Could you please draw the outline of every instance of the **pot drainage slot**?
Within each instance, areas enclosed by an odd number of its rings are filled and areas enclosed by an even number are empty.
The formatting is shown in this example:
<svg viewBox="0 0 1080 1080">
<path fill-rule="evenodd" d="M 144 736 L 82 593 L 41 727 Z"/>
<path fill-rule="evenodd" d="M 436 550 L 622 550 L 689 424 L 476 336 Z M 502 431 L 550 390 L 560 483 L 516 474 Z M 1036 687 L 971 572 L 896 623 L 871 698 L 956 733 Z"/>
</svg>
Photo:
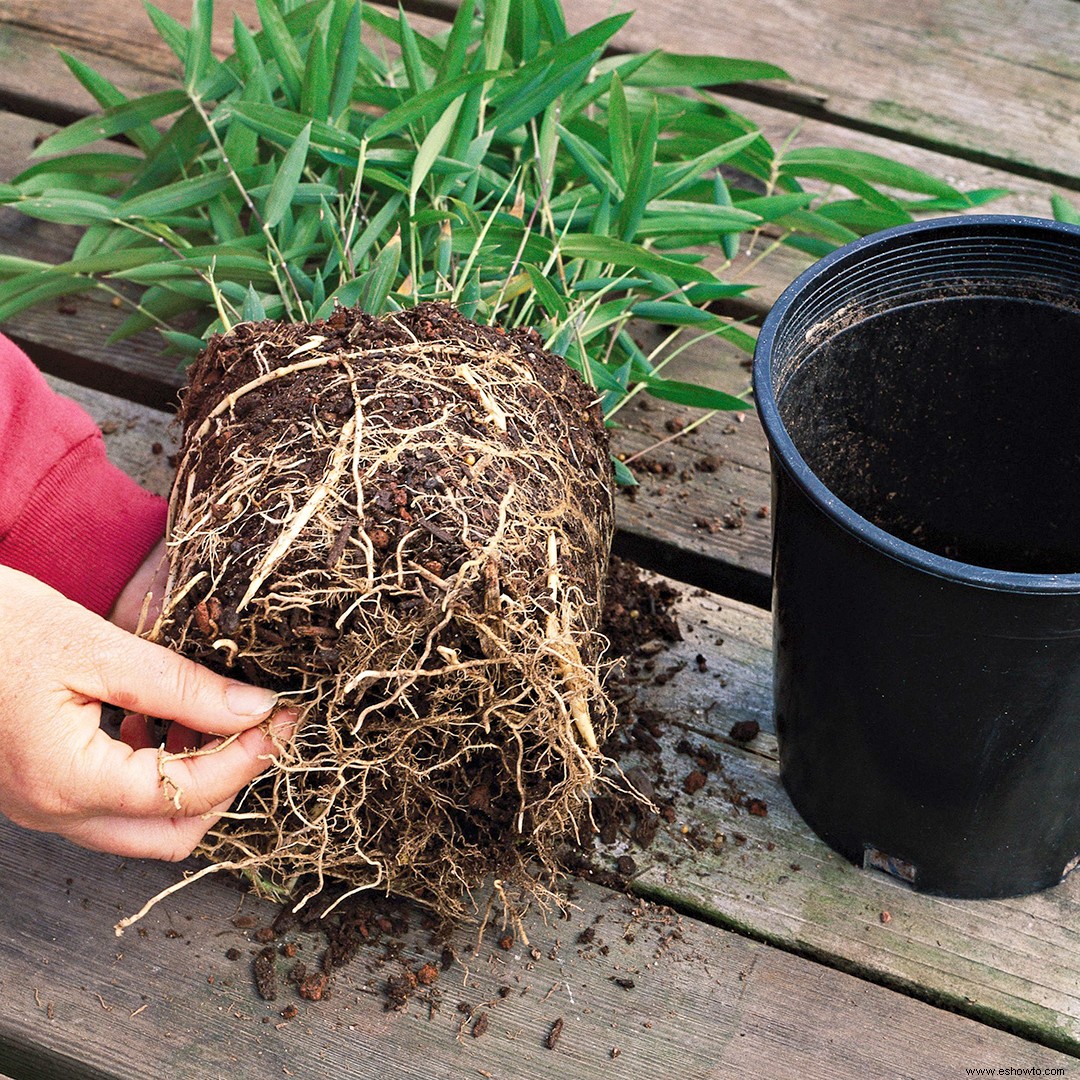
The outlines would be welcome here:
<svg viewBox="0 0 1080 1080">
<path fill-rule="evenodd" d="M 912 863 L 888 854 L 870 845 L 864 846 L 863 868 L 879 870 L 910 884 L 914 884 L 916 879 L 916 867 Z"/>
<path fill-rule="evenodd" d="M 1080 855 L 1077 855 L 1066 864 L 1062 872 L 1061 877 L 1062 881 L 1080 866 Z"/>
</svg>

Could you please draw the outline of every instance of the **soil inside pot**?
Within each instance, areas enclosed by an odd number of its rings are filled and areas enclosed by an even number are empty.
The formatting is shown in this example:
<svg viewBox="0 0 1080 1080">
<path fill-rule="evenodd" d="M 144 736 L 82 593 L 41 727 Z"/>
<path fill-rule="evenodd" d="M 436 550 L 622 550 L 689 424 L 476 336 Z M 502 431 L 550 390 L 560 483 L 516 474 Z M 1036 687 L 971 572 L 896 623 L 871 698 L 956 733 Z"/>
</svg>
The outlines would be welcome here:
<svg viewBox="0 0 1080 1080">
<path fill-rule="evenodd" d="M 807 352 L 783 387 L 780 405 L 782 419 L 803 459 L 828 488 L 853 510 L 898 538 L 941 555 L 987 568 L 1032 573 L 1080 573 L 1080 503 L 1074 491 L 1080 451 L 1077 440 L 1079 311 L 1023 297 L 953 296 L 901 306 L 857 321 L 853 318 L 827 341 Z"/>
</svg>

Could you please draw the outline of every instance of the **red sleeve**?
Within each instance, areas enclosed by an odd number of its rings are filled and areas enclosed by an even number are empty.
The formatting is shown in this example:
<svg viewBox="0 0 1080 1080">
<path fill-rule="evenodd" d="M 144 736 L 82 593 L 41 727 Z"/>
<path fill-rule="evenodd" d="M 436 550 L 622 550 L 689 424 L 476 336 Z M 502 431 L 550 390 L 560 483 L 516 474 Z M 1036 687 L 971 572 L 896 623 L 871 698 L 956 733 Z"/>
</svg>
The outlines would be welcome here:
<svg viewBox="0 0 1080 1080">
<path fill-rule="evenodd" d="M 122 588 L 165 531 L 166 501 L 147 492 L 107 459 L 103 437 L 93 420 L 75 403 L 54 393 L 24 353 L 0 334 L 0 564 L 26 572 L 97 613 L 107 615 Z"/>
</svg>

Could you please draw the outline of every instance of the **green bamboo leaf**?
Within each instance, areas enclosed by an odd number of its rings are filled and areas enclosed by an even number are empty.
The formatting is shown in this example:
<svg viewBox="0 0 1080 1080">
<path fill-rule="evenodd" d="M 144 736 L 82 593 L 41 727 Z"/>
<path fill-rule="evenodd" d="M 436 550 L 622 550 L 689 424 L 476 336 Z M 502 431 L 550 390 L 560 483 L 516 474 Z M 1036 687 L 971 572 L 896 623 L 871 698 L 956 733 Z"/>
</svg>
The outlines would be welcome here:
<svg viewBox="0 0 1080 1080">
<path fill-rule="evenodd" d="M 619 186 L 608 168 L 608 164 L 594 147 L 561 124 L 556 126 L 563 146 L 591 184 L 601 195 L 619 191 Z M 568 197 L 574 202 L 574 195 Z"/>
<path fill-rule="evenodd" d="M 365 281 L 360 277 L 346 282 L 331 294 L 317 311 L 315 315 L 316 319 L 323 319 L 328 317 L 337 306 L 346 307 L 353 307 L 357 306 Z"/>
<path fill-rule="evenodd" d="M 872 184 L 881 184 L 903 190 L 936 196 L 951 197 L 958 196 L 959 192 L 950 184 L 919 169 L 870 152 L 828 147 L 808 147 L 787 151 L 779 163 L 784 170 L 797 170 L 808 167 L 834 166 L 845 170 Z"/>
<path fill-rule="evenodd" d="M 135 218 L 160 218 L 194 206 L 200 206 L 232 186 L 232 182 L 225 170 L 220 169 L 216 172 L 173 183 L 159 189 L 119 201 L 115 207 L 115 217 L 121 220 L 129 220 Z"/>
<path fill-rule="evenodd" d="M 243 100 L 252 102 L 271 103 L 272 99 L 271 80 L 257 43 L 252 33 L 238 15 L 234 15 L 233 30 L 233 39 L 235 52 L 233 60 L 238 70 L 244 86 Z"/>
<path fill-rule="evenodd" d="M 15 196 L 6 201 L 14 201 L 21 196 L 25 197 L 49 194 L 58 187 L 106 196 L 123 189 L 123 184 L 114 178 L 86 173 L 69 173 L 57 171 L 31 177 L 21 182 L 15 192 Z M 64 159 L 54 159 L 60 162 Z"/>
<path fill-rule="evenodd" d="M 159 245 L 116 249 L 73 258 L 66 262 L 49 267 L 43 272 L 50 275 L 92 275 L 105 274 L 118 277 L 121 272 L 127 271 L 173 257 L 171 253 Z"/>
<path fill-rule="evenodd" d="M 129 174 L 140 165 L 140 159 L 129 154 L 99 153 L 89 152 L 85 153 L 75 153 L 37 163 L 22 172 L 11 181 L 13 185 L 22 186 L 32 179 L 43 176 L 55 177 L 59 174 L 68 177 L 79 175 L 102 177 L 115 177 Z"/>
<path fill-rule="evenodd" d="M 599 55 L 610 40 L 631 18 L 630 12 L 602 20 L 546 51 L 532 61 L 516 69 L 513 74 L 496 88 L 491 97 L 492 105 L 509 108 L 509 100 L 530 94 L 540 86 L 550 83 L 556 73 L 577 67 L 580 61 L 592 61 Z"/>
<path fill-rule="evenodd" d="M 158 329 L 162 336 L 172 348 L 188 358 L 194 358 L 205 347 L 205 341 L 201 338 L 178 331 Z"/>
<path fill-rule="evenodd" d="M 636 317 L 645 318 L 658 323 L 679 326 L 713 326 L 722 321 L 711 312 L 677 301 L 639 301 L 632 306 L 631 313 Z"/>
<path fill-rule="evenodd" d="M 509 5 L 506 39 L 506 51 L 510 61 L 509 67 L 517 67 L 537 57 L 542 45 L 539 13 L 531 0 L 526 2 Z"/>
<path fill-rule="evenodd" d="M 453 130 L 464 99 L 460 96 L 448 106 L 436 123 L 432 125 L 417 152 L 411 173 L 409 193 L 410 205 L 414 204 L 417 193 L 449 139 Z"/>
<path fill-rule="evenodd" d="M 189 94 L 193 93 L 215 61 L 212 52 L 211 40 L 213 13 L 213 0 L 193 0 L 192 21 L 189 29 L 186 53 L 184 59 L 185 88 Z"/>
<path fill-rule="evenodd" d="M 718 171 L 713 178 L 713 192 L 716 205 L 730 208 L 733 204 L 729 188 L 722 174 Z M 726 233 L 720 237 L 720 242 L 726 258 L 730 261 L 735 259 L 738 254 L 739 244 L 736 234 Z"/>
<path fill-rule="evenodd" d="M 382 314 L 393 285 L 398 276 L 402 247 L 400 229 L 383 248 L 376 257 L 371 268 L 363 278 L 363 284 L 358 302 L 362 310 L 374 315 Z"/>
<path fill-rule="evenodd" d="M 404 10 L 399 6 L 399 39 L 402 51 L 402 58 L 410 88 L 414 94 L 419 94 L 429 88 L 424 73 L 424 62 L 421 56 L 418 41 L 418 36 L 406 16 Z"/>
<path fill-rule="evenodd" d="M 164 136 L 147 155 L 128 190 L 128 195 L 136 195 L 151 191 L 189 175 L 199 167 L 192 165 L 210 142 L 209 136 L 202 118 L 194 107 L 189 107 L 175 120 Z"/>
<path fill-rule="evenodd" d="M 613 394 L 620 398 L 625 396 L 628 386 L 629 365 L 622 365 L 614 370 L 598 359 L 586 354 L 583 373 L 593 387 L 600 391 Z"/>
<path fill-rule="evenodd" d="M 266 44 L 281 73 L 287 99 L 291 107 L 298 108 L 301 97 L 302 76 L 304 65 L 298 47 L 287 26 L 284 17 L 273 0 L 255 0 L 262 28 L 261 38 Z"/>
<path fill-rule="evenodd" d="M 801 179 L 815 179 L 844 187 L 853 194 L 871 204 L 886 209 L 895 209 L 899 205 L 896 200 L 881 192 L 855 172 L 833 165 L 809 163 L 795 166 L 785 160 L 780 167 L 781 173 L 797 176 Z"/>
<path fill-rule="evenodd" d="M 330 55 L 337 55 L 337 59 L 330 96 L 329 115 L 331 119 L 335 119 L 345 113 L 349 107 L 359 68 L 361 49 L 362 18 L 360 0 L 350 0 L 348 17 L 343 30 L 339 51 L 330 51 Z"/>
<path fill-rule="evenodd" d="M 1064 223 L 1074 225 L 1080 225 L 1080 211 L 1071 203 L 1059 194 L 1054 194 L 1051 199 L 1052 210 L 1055 220 Z"/>
<path fill-rule="evenodd" d="M 328 199 L 336 198 L 339 193 L 338 188 L 332 184 L 300 182 L 296 187 L 289 205 L 296 207 L 308 207 L 319 206 Z M 264 200 L 269 196 L 273 185 L 273 180 L 270 184 L 260 185 L 248 188 L 248 192 L 255 201 Z"/>
<path fill-rule="evenodd" d="M 759 286 L 749 283 L 734 283 L 716 282 L 708 283 L 692 284 L 685 289 L 683 294 L 691 304 L 698 305 L 717 300 L 738 297 Z"/>
<path fill-rule="evenodd" d="M 764 220 L 763 216 L 738 206 L 732 207 L 719 206 L 713 203 L 697 203 L 678 200 L 655 200 L 650 203 L 635 232 L 638 237 L 671 239 L 680 235 L 692 235 L 699 238 L 715 238 L 725 233 L 740 232 L 761 224 Z"/>
<path fill-rule="evenodd" d="M 187 94 L 181 90 L 167 90 L 146 95 L 107 109 L 102 113 L 84 118 L 46 139 L 34 150 L 32 156 L 39 157 L 68 152 L 99 140 L 130 132 L 151 121 L 178 112 L 188 105 Z"/>
<path fill-rule="evenodd" d="M 253 255 L 221 255 L 210 253 L 186 256 L 182 259 L 171 258 L 167 261 L 148 262 L 144 265 L 116 271 L 110 276 L 144 285 L 163 285 L 169 282 L 198 277 L 213 267 L 215 273 L 225 278 L 235 278 L 239 280 L 265 282 L 273 279 L 266 258 Z M 80 266 L 91 261 L 88 259 L 74 265 Z M 104 261 L 106 257 L 97 257 Z"/>
<path fill-rule="evenodd" d="M 540 126 L 536 158 L 539 171 L 539 179 L 541 190 L 547 194 L 550 203 L 550 193 L 553 187 L 559 144 L 559 121 L 562 102 L 557 100 L 545 110 Z"/>
<path fill-rule="evenodd" d="M 960 192 L 958 196 L 900 201 L 904 208 L 913 213 L 941 213 L 960 212 L 981 206 L 1015 193 L 1010 189 L 1000 188 L 987 188 Z"/>
<path fill-rule="evenodd" d="M 42 275 L 36 271 L 19 278 L 15 278 L 5 282 L 3 289 L 3 298 L 0 302 L 0 323 L 29 308 L 45 301 L 85 291 L 93 286 L 93 280 L 81 276 L 53 275 L 43 280 Z"/>
<path fill-rule="evenodd" d="M 436 275 L 444 280 L 449 278 L 452 263 L 453 245 L 452 226 L 450 220 L 445 220 L 440 223 L 434 265 Z"/>
<path fill-rule="evenodd" d="M 107 79 L 76 58 L 60 50 L 59 54 L 67 67 L 84 88 L 90 93 L 101 108 L 108 109 L 124 104 L 128 99 L 118 88 Z M 146 125 L 128 130 L 128 136 L 137 147 L 145 152 L 152 148 L 161 136 L 150 126 Z"/>
<path fill-rule="evenodd" d="M 315 146 L 358 151 L 361 144 L 360 140 L 350 133 L 321 122 L 311 120 L 298 113 L 276 106 L 245 102 L 238 102 L 228 106 L 229 112 L 244 122 L 259 134 L 287 146 L 291 146 L 305 128 L 310 128 L 309 135 L 310 143 Z M 345 159 L 354 165 L 356 159 Z"/>
<path fill-rule="evenodd" d="M 645 268 L 668 274 L 677 281 L 698 282 L 716 282 L 715 276 L 707 269 L 658 255 L 636 244 L 627 243 L 614 238 L 584 234 L 569 234 L 559 239 L 558 248 L 567 258 L 582 258 L 630 268 Z"/>
<path fill-rule="evenodd" d="M 478 154 L 475 149 L 476 134 L 483 98 L 483 87 L 475 87 L 464 95 L 457 122 L 446 149 L 446 156 L 454 160 L 469 161 L 472 153 L 471 162 L 475 168 L 481 167 L 486 153 L 486 149 L 494 135 L 494 130 L 489 128 L 486 134 L 488 138 L 483 152 Z M 450 187 L 445 185 L 440 194 L 445 195 Z"/>
<path fill-rule="evenodd" d="M 250 283 L 244 298 L 241 316 L 244 322 L 259 322 L 266 319 L 266 311 L 262 301 Z"/>
<path fill-rule="evenodd" d="M 531 263 L 526 263 L 523 268 L 528 275 L 541 305 L 550 317 L 565 321 L 568 317 L 568 311 L 565 301 L 559 295 L 551 283 L 538 267 Z"/>
<path fill-rule="evenodd" d="M 467 91 L 488 81 L 504 77 L 499 72 L 481 71 L 456 78 L 434 86 L 422 93 L 408 99 L 371 123 L 363 135 L 370 143 L 395 133 L 423 117 L 437 116 L 452 101 Z"/>
<path fill-rule="evenodd" d="M 362 12 L 363 20 L 378 32 L 404 49 L 405 45 L 399 20 L 386 15 L 370 4 L 364 3 Z M 438 66 L 441 56 L 441 50 L 428 38 L 415 34 L 417 48 L 424 63 L 433 68 Z"/>
<path fill-rule="evenodd" d="M 612 170 L 614 177 L 622 189 L 626 190 L 631 172 L 631 164 L 634 154 L 633 140 L 630 117 L 622 81 L 617 76 L 612 80 L 608 103 L 608 137 Z"/>
<path fill-rule="evenodd" d="M 404 202 L 403 197 L 398 194 L 391 197 L 385 202 L 371 219 L 354 243 L 350 252 L 354 265 L 360 266 L 401 208 Z"/>
<path fill-rule="evenodd" d="M 584 82 L 602 51 L 603 42 L 630 18 L 629 14 L 610 19 L 571 38 L 515 71 L 492 95 L 492 104 L 498 111 L 496 127 L 501 134 L 513 131 L 541 113 L 564 92 L 579 86 Z"/>
<path fill-rule="evenodd" d="M 675 403 L 691 407 L 729 411 L 746 411 L 754 408 L 751 404 L 737 397 L 715 389 L 694 384 L 652 376 L 641 381 L 651 395 Z"/>
<path fill-rule="evenodd" d="M 509 17 L 510 0 L 485 0 L 483 28 L 483 45 L 484 67 L 494 71 L 502 68 L 506 34 Z"/>
<path fill-rule="evenodd" d="M 153 288 L 144 293 L 139 302 L 139 309 L 126 318 L 108 338 L 105 344 L 110 346 L 142 331 L 158 327 L 172 319 L 191 311 L 198 311 L 206 309 L 209 290 L 205 291 L 206 300 L 161 288 Z"/>
<path fill-rule="evenodd" d="M 0 277 L 7 279 L 25 274 L 33 273 L 38 275 L 53 268 L 51 264 L 37 260 L 28 259 L 21 257 L 0 254 Z"/>
<path fill-rule="evenodd" d="M 721 164 L 733 158 L 760 138 L 760 132 L 753 131 L 727 141 L 693 158 L 672 163 L 658 163 L 653 171 L 657 182 L 651 197 L 668 198 Z M 731 206 L 730 196 L 726 202 L 717 204 Z"/>
<path fill-rule="evenodd" d="M 751 60 L 700 55 L 683 55 L 656 51 L 637 72 L 625 79 L 627 85 L 642 87 L 708 87 L 740 82 L 768 79 L 790 80 L 790 76 L 783 69 L 768 63 Z"/>
<path fill-rule="evenodd" d="M 175 19 L 148 1 L 144 0 L 143 5 L 157 33 L 182 64 L 186 61 L 188 54 L 188 42 L 189 34 L 187 29 Z"/>
<path fill-rule="evenodd" d="M 659 131 L 658 111 L 655 107 L 650 110 L 634 151 L 634 156 L 629 172 L 629 183 L 620 205 L 614 229 L 615 234 L 625 241 L 631 242 L 637 234 L 648 203 L 653 179 L 652 174 Z"/>
<path fill-rule="evenodd" d="M 566 40 L 568 33 L 560 0 L 537 0 L 537 7 L 547 27 L 548 37 L 553 43 L 558 44 Z"/>
<path fill-rule="evenodd" d="M 468 275 L 462 286 L 459 298 L 456 305 L 461 314 L 467 319 L 475 319 L 481 303 L 481 292 L 479 270 L 472 270 Z"/>
<path fill-rule="evenodd" d="M 567 123 L 578 116 L 590 105 L 594 104 L 608 94 L 613 80 L 617 74 L 622 81 L 625 89 L 627 77 L 635 71 L 649 59 L 650 54 L 623 56 L 612 62 L 601 59 L 596 62 L 590 72 L 589 78 L 585 85 L 570 92 L 564 105 L 563 120 Z"/>
<path fill-rule="evenodd" d="M 115 204 L 113 200 L 87 192 L 57 189 L 48 195 L 24 198 L 15 203 L 20 212 L 37 219 L 62 224 L 85 226 L 114 220 Z"/>
<path fill-rule="evenodd" d="M 785 215 L 785 225 L 809 236 L 824 239 L 833 244 L 842 245 L 858 239 L 860 234 L 831 220 L 818 212 L 805 210 L 795 210 Z M 819 248 L 813 245 L 802 247 L 798 236 L 786 237 L 784 242 L 815 255 L 827 253 L 832 247 Z"/>
<path fill-rule="evenodd" d="M 615 457 L 612 458 L 615 480 L 620 486 L 631 487 L 639 486 L 639 483 L 629 467 L 622 461 Z"/>
<path fill-rule="evenodd" d="M 860 235 L 907 223 L 913 220 L 910 214 L 897 204 L 890 208 L 881 207 L 859 200 L 839 200 L 818 207 L 816 213 L 821 217 L 841 225 Z"/>
<path fill-rule="evenodd" d="M 330 114 L 330 77 L 328 56 L 325 42 L 317 34 L 309 44 L 300 97 L 300 112 L 316 121 L 326 122 Z"/>
<path fill-rule="evenodd" d="M 741 198 L 734 209 L 739 212 L 756 215 L 760 222 L 775 221 L 791 213 L 809 207 L 813 201 L 813 194 L 803 192 Z"/>
<path fill-rule="evenodd" d="M 79 259 L 128 247 L 136 243 L 145 241 L 133 231 L 116 227 L 114 222 L 108 222 L 91 224 L 86 227 L 72 254 L 72 259 Z"/>
<path fill-rule="evenodd" d="M 324 279 L 320 270 L 317 270 L 314 276 L 310 302 L 312 312 L 320 308 L 325 301 L 326 297 L 326 292 Z"/>
<path fill-rule="evenodd" d="M 458 77 L 464 73 L 468 47 L 472 41 L 475 0 L 465 0 L 458 5 L 444 51 L 437 67 L 435 83 Z"/>
</svg>

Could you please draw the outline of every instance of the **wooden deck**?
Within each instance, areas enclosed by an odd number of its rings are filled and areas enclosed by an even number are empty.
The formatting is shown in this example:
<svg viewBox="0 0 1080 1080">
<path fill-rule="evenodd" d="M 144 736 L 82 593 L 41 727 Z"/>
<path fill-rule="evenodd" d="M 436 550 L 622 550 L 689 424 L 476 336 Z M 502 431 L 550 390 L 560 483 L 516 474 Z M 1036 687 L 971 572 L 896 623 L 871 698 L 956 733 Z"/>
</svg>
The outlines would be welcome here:
<svg viewBox="0 0 1080 1080">
<path fill-rule="evenodd" d="M 718 420 L 656 448 L 675 412 L 658 406 L 638 411 L 619 448 L 675 464 L 619 500 L 619 549 L 646 566 L 680 579 L 677 617 L 685 640 L 658 649 L 632 690 L 635 715 L 662 718 L 643 764 L 675 811 L 645 851 L 622 837 L 602 850 L 609 864 L 630 855 L 629 893 L 595 882 L 578 882 L 568 911 L 527 919 L 528 938 L 500 948 L 498 930 L 459 927 L 446 952 L 419 910 L 398 904 L 381 938 L 333 976 L 328 998 L 309 1002 L 286 983 L 273 1003 L 256 994 L 250 966 L 276 910 L 223 879 L 208 878 L 170 898 L 120 940 L 112 924 L 180 875 L 176 866 L 99 856 L 0 821 L 0 1079 L 340 1077 L 824 1078 L 963 1077 L 988 1068 L 1070 1077 L 1080 1069 L 1080 878 L 1030 898 L 978 902 L 922 897 L 889 877 L 851 867 L 817 840 L 796 815 L 779 784 L 770 702 L 769 541 L 767 452 L 757 421 Z M 1080 199 L 1080 5 L 1073 0 L 921 0 L 891 5 L 843 0 L 801 6 L 778 0 L 641 2 L 619 45 L 751 56 L 781 64 L 794 75 L 793 83 L 732 89 L 739 105 L 773 137 L 877 150 L 971 186 L 1011 189 L 993 209 L 1049 216 L 1052 193 Z M 133 92 L 157 86 L 169 63 L 138 4 L 93 0 L 60 8 L 0 0 L 0 181 L 20 170 L 35 138 L 90 107 L 52 50 L 60 43 Z M 150 487 L 166 490 L 174 435 L 167 411 L 180 378 L 153 337 L 105 348 L 117 312 L 93 298 L 78 299 L 75 315 L 47 305 L 2 327 L 101 422 L 115 460 Z M 71 246 L 69 231 L 1 213 L 0 251 L 42 258 Z M 740 390 L 748 378 L 740 357 L 714 342 L 684 359 L 686 373 Z M 761 312 L 804 264 L 793 253 L 777 253 L 755 269 Z M 386 980 L 429 961 L 440 973 L 400 1009 L 386 1009 Z M 631 4 L 565 0 L 576 27 Z M 289 931 L 276 943 L 296 946 L 296 958 L 316 967 L 320 941 L 311 932 Z M 727 737 L 734 722 L 754 719 L 762 732 L 746 746 Z M 228 11 L 253 12 L 255 3 L 219 1 L 224 46 Z M 715 527 L 738 504 L 750 509 L 740 528 Z M 412 3 L 434 20 L 451 5 Z M 188 0 L 159 5 L 186 20 Z M 696 769 L 705 785 L 688 795 L 686 779 Z M 722 461 L 715 473 L 694 468 L 705 457 Z"/>
</svg>

